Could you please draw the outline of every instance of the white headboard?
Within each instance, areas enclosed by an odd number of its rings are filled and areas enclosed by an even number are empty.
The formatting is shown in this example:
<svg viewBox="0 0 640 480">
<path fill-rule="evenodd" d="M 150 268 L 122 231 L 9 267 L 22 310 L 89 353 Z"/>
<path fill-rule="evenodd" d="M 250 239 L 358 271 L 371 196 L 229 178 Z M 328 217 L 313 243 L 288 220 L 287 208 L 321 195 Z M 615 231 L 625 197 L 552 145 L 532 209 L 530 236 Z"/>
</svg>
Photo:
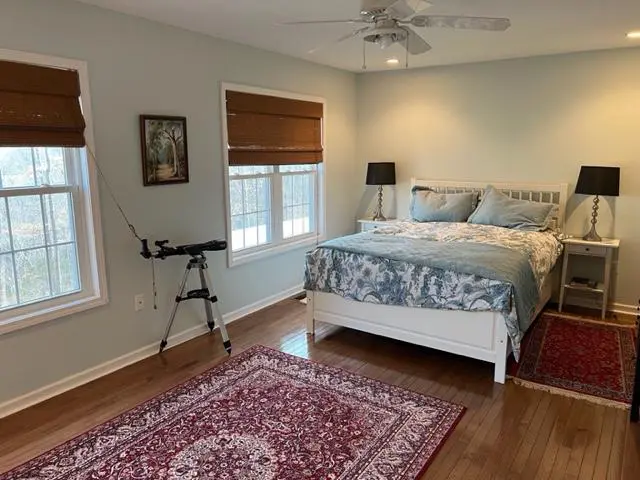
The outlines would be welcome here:
<svg viewBox="0 0 640 480">
<path fill-rule="evenodd" d="M 470 182 L 416 179 L 412 178 L 411 186 L 418 186 L 427 187 L 439 193 L 454 193 L 479 192 L 481 198 L 487 185 L 491 185 L 512 198 L 542 203 L 551 203 L 559 206 L 559 211 L 557 221 L 557 226 L 559 231 L 564 231 L 565 215 L 566 207 L 568 196 L 568 184 L 564 183 L 558 184 L 539 184 L 517 183 L 483 182 Z"/>
</svg>

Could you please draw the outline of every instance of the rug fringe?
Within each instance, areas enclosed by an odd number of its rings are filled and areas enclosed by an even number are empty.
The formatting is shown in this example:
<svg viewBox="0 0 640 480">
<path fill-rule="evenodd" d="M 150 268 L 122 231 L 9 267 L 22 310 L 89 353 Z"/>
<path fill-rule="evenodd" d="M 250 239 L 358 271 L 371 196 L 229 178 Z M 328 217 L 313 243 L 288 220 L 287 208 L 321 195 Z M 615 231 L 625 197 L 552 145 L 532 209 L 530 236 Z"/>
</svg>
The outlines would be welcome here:
<svg viewBox="0 0 640 480">
<path fill-rule="evenodd" d="M 525 380 L 515 377 L 509 377 L 515 384 L 527 388 L 546 392 L 566 397 L 587 401 L 594 404 L 620 409 L 629 410 L 630 405 L 625 403 L 593 396 L 556 387 L 541 384 Z"/>
</svg>

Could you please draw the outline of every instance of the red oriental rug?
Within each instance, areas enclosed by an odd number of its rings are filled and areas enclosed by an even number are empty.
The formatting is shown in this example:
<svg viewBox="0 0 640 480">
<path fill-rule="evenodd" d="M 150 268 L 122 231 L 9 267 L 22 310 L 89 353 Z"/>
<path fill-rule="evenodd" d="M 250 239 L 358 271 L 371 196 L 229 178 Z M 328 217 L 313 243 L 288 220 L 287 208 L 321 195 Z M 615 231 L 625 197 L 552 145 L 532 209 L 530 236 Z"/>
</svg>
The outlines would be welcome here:
<svg viewBox="0 0 640 480">
<path fill-rule="evenodd" d="M 415 480 L 426 468 L 464 413 L 463 407 L 263 347 L 256 346 L 176 388 L 3 475 L 0 480 L 91 479 L 238 479 L 249 480 L 358 479 Z"/>
<path fill-rule="evenodd" d="M 635 330 L 633 326 L 621 326 L 545 312 L 538 320 L 527 334 L 523 342 L 523 351 L 520 364 L 511 363 L 510 370 L 515 382 L 533 388 L 537 388 L 602 404 L 627 408 L 631 403 L 635 370 Z"/>
</svg>

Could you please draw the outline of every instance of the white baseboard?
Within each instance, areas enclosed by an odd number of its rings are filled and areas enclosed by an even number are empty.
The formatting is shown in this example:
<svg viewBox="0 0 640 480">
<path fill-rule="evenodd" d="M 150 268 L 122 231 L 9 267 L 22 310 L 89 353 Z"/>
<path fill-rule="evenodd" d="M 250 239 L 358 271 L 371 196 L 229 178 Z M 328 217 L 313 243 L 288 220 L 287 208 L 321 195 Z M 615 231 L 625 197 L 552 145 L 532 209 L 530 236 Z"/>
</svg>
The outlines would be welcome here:
<svg viewBox="0 0 640 480">
<path fill-rule="evenodd" d="M 599 300 L 592 300 L 586 296 L 580 297 L 576 295 L 565 302 L 567 305 L 571 305 L 594 309 L 601 309 Z M 634 315 L 638 314 L 638 306 L 630 305 L 614 302 L 608 304 L 607 310 L 611 312 L 625 314 Z"/>
<path fill-rule="evenodd" d="M 13 399 L 0 404 L 0 419 L 56 396 L 149 357 L 158 354 L 158 342 L 157 342 L 73 375 Z M 303 292 L 302 284 L 289 289 L 223 315 L 226 325 L 255 312 Z M 193 327 L 169 337 L 168 342 L 168 349 L 210 332 L 208 326 L 204 325 Z"/>
</svg>

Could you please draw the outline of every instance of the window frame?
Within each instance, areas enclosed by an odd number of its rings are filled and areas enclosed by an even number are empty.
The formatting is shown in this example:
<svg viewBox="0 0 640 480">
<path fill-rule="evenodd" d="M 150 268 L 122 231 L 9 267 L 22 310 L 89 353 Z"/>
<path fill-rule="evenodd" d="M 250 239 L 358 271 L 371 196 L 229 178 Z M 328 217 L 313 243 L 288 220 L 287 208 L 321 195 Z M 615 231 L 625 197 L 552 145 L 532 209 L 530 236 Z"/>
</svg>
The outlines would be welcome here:
<svg viewBox="0 0 640 480">
<path fill-rule="evenodd" d="M 86 123 L 85 136 L 87 148 L 80 150 L 73 160 L 75 164 L 72 174 L 76 176 L 74 185 L 60 187 L 66 191 L 71 191 L 75 221 L 77 250 L 81 287 L 80 291 L 18 306 L 0 312 L 0 335 L 84 311 L 107 304 L 108 298 L 102 228 L 100 211 L 97 170 L 94 164 L 87 156 L 87 149 L 95 152 L 93 131 L 91 98 L 87 63 L 83 61 L 4 49 L 0 49 L 0 60 L 13 61 L 51 67 L 71 69 L 78 72 L 82 95 L 81 100 L 83 115 Z M 35 195 L 47 194 L 51 190 L 59 190 L 58 186 L 28 188 Z M 21 189 L 26 194 L 28 189 Z"/>
<path fill-rule="evenodd" d="M 327 113 L 327 104 L 324 98 L 282 91 L 223 82 L 221 82 L 221 98 L 222 149 L 224 176 L 225 204 L 225 210 L 227 237 L 229 244 L 227 251 L 227 263 L 230 268 L 296 249 L 314 245 L 326 239 L 326 217 L 325 213 L 326 185 L 325 179 L 326 171 L 327 149 L 325 143 L 324 126 Z M 228 129 L 227 122 L 226 95 L 228 90 L 261 95 L 273 96 L 295 100 L 315 102 L 323 105 L 324 112 L 322 123 L 323 162 L 317 164 L 315 192 L 315 231 L 308 234 L 295 236 L 290 238 L 272 238 L 270 243 L 244 249 L 234 252 L 231 245 L 232 239 L 231 202 L 230 182 L 233 178 L 229 171 Z M 283 203 L 282 199 L 276 199 L 275 195 L 282 194 L 282 188 L 277 188 L 274 181 L 271 190 L 271 199 L 272 219 L 278 222 L 282 222 L 283 211 L 276 211 L 276 207 L 282 207 Z M 274 172 L 270 174 L 275 181 L 288 173 L 277 173 L 274 168 Z"/>
</svg>

